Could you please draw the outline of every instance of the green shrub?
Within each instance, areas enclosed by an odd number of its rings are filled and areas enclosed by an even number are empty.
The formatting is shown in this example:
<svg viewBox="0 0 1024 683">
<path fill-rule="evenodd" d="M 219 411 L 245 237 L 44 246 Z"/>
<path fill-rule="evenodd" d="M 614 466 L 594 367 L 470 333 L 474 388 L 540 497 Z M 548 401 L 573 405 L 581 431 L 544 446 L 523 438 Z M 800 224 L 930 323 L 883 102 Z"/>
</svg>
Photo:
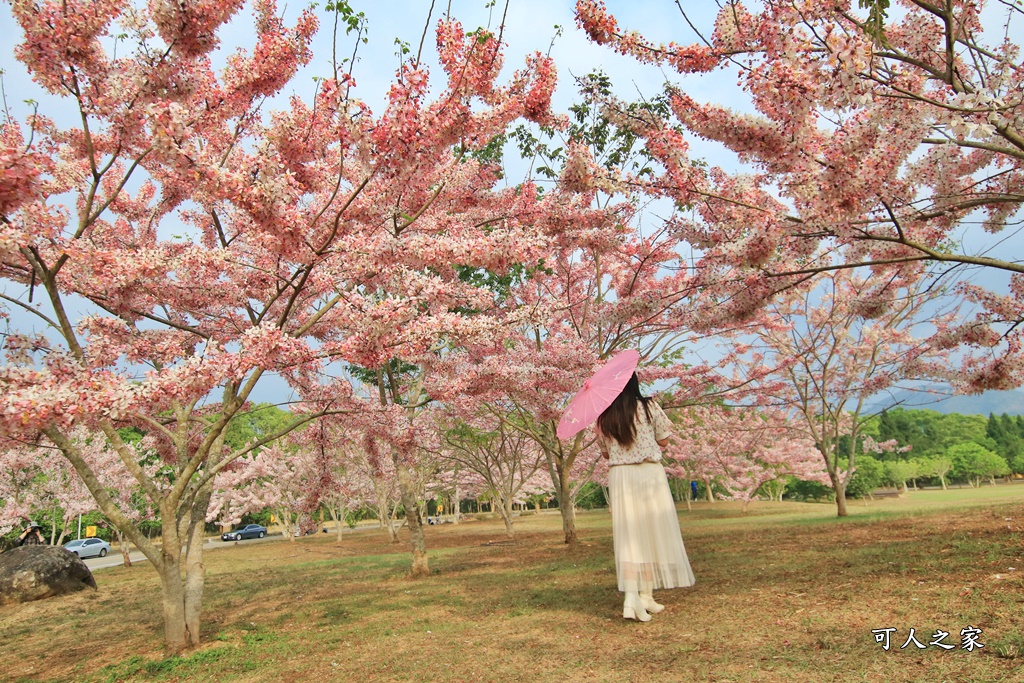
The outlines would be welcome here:
<svg viewBox="0 0 1024 683">
<path fill-rule="evenodd" d="M 860 455 L 855 459 L 855 469 L 846 489 L 846 497 L 855 499 L 865 497 L 881 485 L 884 473 L 884 465 L 872 456 Z"/>
<path fill-rule="evenodd" d="M 590 509 L 606 507 L 607 503 L 604 494 L 603 488 L 598 484 L 594 482 L 588 482 L 581 487 L 577 496 L 576 503 L 577 507 L 583 509 Z"/>
<path fill-rule="evenodd" d="M 787 488 L 784 498 L 801 501 L 813 501 L 834 500 L 834 492 L 831 487 L 818 482 L 810 481 L 794 480 Z"/>
</svg>

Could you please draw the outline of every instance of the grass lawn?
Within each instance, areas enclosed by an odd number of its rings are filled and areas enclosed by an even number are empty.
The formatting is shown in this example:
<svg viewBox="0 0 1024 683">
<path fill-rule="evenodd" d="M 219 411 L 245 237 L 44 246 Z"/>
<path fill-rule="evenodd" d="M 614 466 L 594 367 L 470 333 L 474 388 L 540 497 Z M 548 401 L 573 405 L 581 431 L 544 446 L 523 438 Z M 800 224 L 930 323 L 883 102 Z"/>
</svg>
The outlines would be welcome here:
<svg viewBox="0 0 1024 683">
<path fill-rule="evenodd" d="M 792 683 L 834 681 L 1024 681 L 1024 483 L 976 489 L 912 492 L 901 498 L 851 503 L 849 518 L 837 520 L 832 504 L 754 502 L 745 516 L 733 502 L 699 503 L 679 514 L 697 585 L 656 595 L 668 608 L 646 625 L 623 620 L 613 567 L 609 514 L 603 510 L 578 514 L 581 543 L 574 549 L 564 547 L 557 513 L 519 517 L 516 538 L 509 542 L 498 519 L 426 528 L 432 576 L 417 581 L 406 578 L 409 559 L 406 543 L 390 544 L 384 531 L 357 531 L 337 543 L 333 535 L 270 543 L 231 546 L 208 553 L 203 647 L 184 657 L 163 658 L 158 578 L 148 563 L 96 572 L 99 590 L 0 609 L 0 681 L 414 681 L 425 683 L 460 681 L 756 681 Z M 941 628 L 954 648 L 903 646 L 912 626 L 925 646 Z M 960 631 L 968 626 L 980 629 L 981 649 L 963 650 Z M 871 630 L 897 628 L 886 652 Z"/>
</svg>

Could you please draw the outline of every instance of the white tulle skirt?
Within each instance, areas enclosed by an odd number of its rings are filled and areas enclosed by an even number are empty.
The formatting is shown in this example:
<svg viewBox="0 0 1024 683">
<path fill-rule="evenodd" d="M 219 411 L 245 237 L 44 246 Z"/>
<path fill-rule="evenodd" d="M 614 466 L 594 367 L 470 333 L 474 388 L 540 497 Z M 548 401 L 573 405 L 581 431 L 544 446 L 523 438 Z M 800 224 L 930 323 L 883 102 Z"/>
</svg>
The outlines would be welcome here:
<svg viewBox="0 0 1024 683">
<path fill-rule="evenodd" d="M 691 586 L 696 582 L 684 548 L 677 514 L 663 466 L 659 462 L 614 466 L 609 469 L 609 478 L 615 562 L 619 590 L 625 592 L 647 592 L 651 590 Z"/>
</svg>

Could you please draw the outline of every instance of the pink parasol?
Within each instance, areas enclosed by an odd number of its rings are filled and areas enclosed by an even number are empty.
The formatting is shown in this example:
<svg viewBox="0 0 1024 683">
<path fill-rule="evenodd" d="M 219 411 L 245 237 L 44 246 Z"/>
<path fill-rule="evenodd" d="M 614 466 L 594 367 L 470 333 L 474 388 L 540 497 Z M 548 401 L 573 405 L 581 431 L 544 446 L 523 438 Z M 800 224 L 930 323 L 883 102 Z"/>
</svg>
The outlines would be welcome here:
<svg viewBox="0 0 1024 683">
<path fill-rule="evenodd" d="M 635 350 L 629 349 L 620 352 L 613 357 L 587 381 L 572 399 L 562 417 L 556 431 L 558 438 L 563 439 L 571 437 L 595 422 L 600 415 L 618 396 L 629 380 L 639 361 L 639 353 Z"/>
</svg>

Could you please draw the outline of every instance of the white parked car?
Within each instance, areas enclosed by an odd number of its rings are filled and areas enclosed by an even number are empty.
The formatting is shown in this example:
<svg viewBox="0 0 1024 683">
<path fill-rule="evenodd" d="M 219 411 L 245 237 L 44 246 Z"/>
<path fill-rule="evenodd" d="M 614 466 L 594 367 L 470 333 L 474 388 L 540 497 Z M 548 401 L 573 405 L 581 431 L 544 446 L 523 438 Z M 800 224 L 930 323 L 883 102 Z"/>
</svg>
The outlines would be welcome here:
<svg viewBox="0 0 1024 683">
<path fill-rule="evenodd" d="M 103 540 L 98 538 L 88 538 L 69 541 L 63 547 L 67 550 L 75 554 L 82 559 L 95 556 L 104 557 L 108 554 L 111 548 L 110 544 Z"/>
</svg>

